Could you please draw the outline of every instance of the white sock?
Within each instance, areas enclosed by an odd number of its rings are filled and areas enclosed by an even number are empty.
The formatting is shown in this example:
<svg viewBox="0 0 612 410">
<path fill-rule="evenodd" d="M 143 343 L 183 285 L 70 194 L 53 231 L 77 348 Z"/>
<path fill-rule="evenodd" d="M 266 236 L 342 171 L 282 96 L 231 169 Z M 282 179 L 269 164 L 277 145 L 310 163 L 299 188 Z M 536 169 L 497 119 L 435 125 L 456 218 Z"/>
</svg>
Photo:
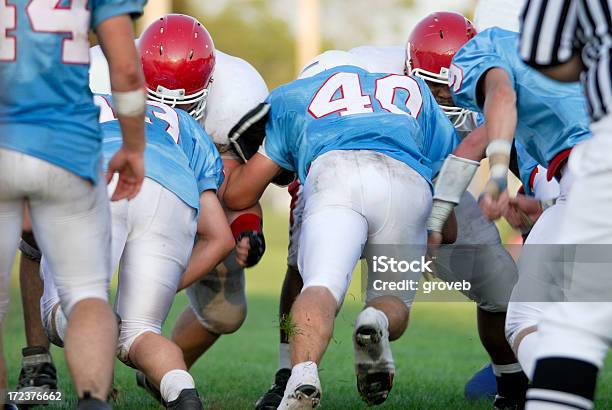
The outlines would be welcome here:
<svg viewBox="0 0 612 410">
<path fill-rule="evenodd" d="M 527 377 L 531 380 L 535 369 L 536 353 L 538 342 L 539 341 L 538 332 L 532 332 L 525 336 L 521 341 L 519 345 L 517 354 L 517 358 L 523 369 Z"/>
<path fill-rule="evenodd" d="M 292 369 L 290 380 L 288 383 L 287 388 L 289 388 L 290 383 L 293 388 L 303 384 L 312 384 L 317 386 L 320 385 L 318 374 L 318 368 L 316 363 L 312 361 L 297 363 Z"/>
<path fill-rule="evenodd" d="M 290 345 L 287 343 L 280 343 L 279 348 L 278 365 L 278 369 L 291 369 Z"/>
<path fill-rule="evenodd" d="M 168 372 L 164 375 L 160 383 L 160 392 L 162 397 L 167 403 L 177 399 L 182 390 L 187 389 L 195 388 L 195 382 L 191 375 L 185 370 L 176 369 Z"/>
<path fill-rule="evenodd" d="M 370 306 L 365 309 L 360 313 L 363 314 L 369 314 L 366 312 L 372 312 L 375 316 L 380 325 L 385 329 L 388 330 L 389 326 L 389 322 L 388 318 L 384 312 L 383 311 Z M 358 318 L 357 323 L 359 320 Z"/>
<path fill-rule="evenodd" d="M 519 363 L 515 363 L 503 365 L 498 365 L 494 363 L 492 363 L 492 367 L 494 375 L 498 377 L 499 377 L 503 374 L 510 374 L 522 372 L 522 368 L 520 364 Z"/>
</svg>

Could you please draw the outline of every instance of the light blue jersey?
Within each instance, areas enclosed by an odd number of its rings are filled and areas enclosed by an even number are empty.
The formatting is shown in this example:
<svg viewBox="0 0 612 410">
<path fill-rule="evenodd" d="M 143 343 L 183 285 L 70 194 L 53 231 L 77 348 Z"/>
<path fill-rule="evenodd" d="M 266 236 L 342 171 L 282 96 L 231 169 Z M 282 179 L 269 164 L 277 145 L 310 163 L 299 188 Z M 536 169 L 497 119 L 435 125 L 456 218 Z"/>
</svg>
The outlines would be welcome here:
<svg viewBox="0 0 612 410">
<path fill-rule="evenodd" d="M 483 113 L 483 96 L 480 92 L 479 82 L 491 68 L 500 68 L 506 71 L 516 91 L 517 101 L 518 120 L 515 137 L 532 157 L 540 164 L 549 169 L 549 176 L 554 175 L 572 147 L 590 136 L 588 116 L 584 96 L 580 85 L 561 83 L 551 80 L 524 64 L 518 54 L 518 34 L 495 27 L 480 33 L 460 49 L 455 56 L 451 65 L 450 74 L 451 91 L 456 105 L 474 111 Z"/>
<path fill-rule="evenodd" d="M 147 105 L 146 121 L 145 176 L 154 180 L 177 196 L 188 205 L 199 211 L 199 194 L 207 190 L 218 190 L 223 181 L 223 165 L 218 151 L 201 126 L 187 112 L 160 103 L 149 101 Z M 95 102 L 100 108 L 100 121 L 103 139 L 104 168 L 106 169 L 109 161 L 122 145 L 122 139 L 119 121 L 115 118 L 111 105 L 111 96 L 95 95 Z"/>
<path fill-rule="evenodd" d="M 263 153 L 281 167 L 297 173 L 302 184 L 305 180 L 310 164 L 319 156 L 327 152 L 337 150 L 370 150 L 379 152 L 407 164 L 431 183 L 432 175 L 436 173 L 446 157 L 459 142 L 455 129 L 437 104 L 427 86 L 422 80 L 406 76 L 370 73 L 358 67 L 343 66 L 327 70 L 312 77 L 294 81 L 272 91 L 267 100 L 271 107 L 266 129 Z"/>
<path fill-rule="evenodd" d="M 128 14 L 136 17 L 141 14 L 146 0 L 3 0 L 0 16 L 0 147 L 18 151 L 48 161 L 96 183 L 99 173 L 101 138 L 98 122 L 98 110 L 94 104 L 88 84 L 89 46 L 88 31 L 113 16 Z"/>
</svg>

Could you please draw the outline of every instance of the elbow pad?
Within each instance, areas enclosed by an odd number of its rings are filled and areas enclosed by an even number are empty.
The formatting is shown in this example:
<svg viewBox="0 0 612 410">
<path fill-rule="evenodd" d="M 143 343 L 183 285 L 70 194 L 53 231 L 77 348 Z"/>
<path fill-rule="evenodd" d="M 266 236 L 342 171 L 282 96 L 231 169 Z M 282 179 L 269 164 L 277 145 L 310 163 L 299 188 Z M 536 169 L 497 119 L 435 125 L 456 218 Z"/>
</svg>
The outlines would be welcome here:
<svg viewBox="0 0 612 410">
<path fill-rule="evenodd" d="M 479 162 L 455 156 L 451 154 L 445 161 L 441 169 L 435 185 L 434 195 L 434 199 L 449 202 L 454 204 L 458 204 L 462 195 L 467 189 L 480 164 Z"/>
</svg>

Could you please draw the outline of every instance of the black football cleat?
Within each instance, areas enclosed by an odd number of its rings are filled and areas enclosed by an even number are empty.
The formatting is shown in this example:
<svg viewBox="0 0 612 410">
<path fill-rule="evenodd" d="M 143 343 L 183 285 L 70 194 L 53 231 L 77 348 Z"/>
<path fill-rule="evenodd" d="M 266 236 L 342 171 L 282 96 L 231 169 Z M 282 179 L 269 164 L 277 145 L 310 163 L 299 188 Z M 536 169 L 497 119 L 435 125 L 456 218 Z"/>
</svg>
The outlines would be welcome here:
<svg viewBox="0 0 612 410">
<path fill-rule="evenodd" d="M 22 366 L 17 387 L 17 391 L 24 392 L 44 393 L 57 389 L 57 372 L 49 352 L 45 347 L 35 346 L 37 347 L 27 347 L 22 349 Z"/>
<path fill-rule="evenodd" d="M 196 389 L 183 389 L 180 393 L 177 399 L 167 403 L 166 409 L 171 410 L 203 410 L 203 405 Z"/>
<path fill-rule="evenodd" d="M 512 399 L 497 395 L 493 403 L 493 408 L 496 410 L 523 410 L 525 406 L 525 399 Z"/>
<path fill-rule="evenodd" d="M 291 374 L 291 369 L 279 369 L 276 373 L 273 385 L 259 398 L 255 404 L 256 410 L 274 410 L 278 408 L 283 398 L 287 383 Z"/>
<path fill-rule="evenodd" d="M 112 409 L 111 405 L 105 401 L 91 397 L 90 392 L 85 392 L 83 397 L 78 400 L 77 406 L 77 410 L 108 410 Z"/>
</svg>

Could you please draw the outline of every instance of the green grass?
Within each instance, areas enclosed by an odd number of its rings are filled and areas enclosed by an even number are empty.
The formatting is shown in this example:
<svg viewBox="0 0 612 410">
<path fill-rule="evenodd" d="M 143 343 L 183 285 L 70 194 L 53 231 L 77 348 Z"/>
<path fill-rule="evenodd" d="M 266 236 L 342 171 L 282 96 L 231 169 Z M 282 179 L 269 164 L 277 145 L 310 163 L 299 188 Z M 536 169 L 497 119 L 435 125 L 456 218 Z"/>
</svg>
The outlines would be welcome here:
<svg viewBox="0 0 612 410">
<path fill-rule="evenodd" d="M 285 268 L 286 248 L 286 216 L 267 216 L 266 228 L 268 252 L 257 268 L 248 271 L 248 317 L 242 328 L 235 334 L 223 337 L 191 370 L 208 409 L 241 409 L 252 408 L 255 401 L 270 385 L 277 365 L 278 327 L 278 297 Z M 396 371 L 395 386 L 383 408 L 406 409 L 490 409 L 490 403 L 468 403 L 463 398 L 463 387 L 466 380 L 488 360 L 479 342 L 475 324 L 475 306 L 470 303 L 417 303 L 413 310 L 409 329 L 401 340 L 393 344 Z M 366 408 L 357 395 L 355 384 L 351 335 L 354 320 L 360 308 L 358 276 L 357 274 L 346 301 L 337 319 L 333 338 L 320 369 L 323 392 L 322 409 Z M 25 342 L 15 271 L 13 284 L 12 301 L 4 333 L 10 386 L 15 386 L 20 363 L 20 350 Z M 115 386 L 120 394 L 114 407 L 122 409 L 161 408 L 135 385 L 133 370 L 117 361 L 116 367 Z M 59 370 L 60 388 L 70 400 L 74 395 L 61 350 L 54 347 L 53 355 Z M 598 408 L 612 408 L 612 392 L 609 387 L 612 380 L 612 371 L 604 371 L 600 384 Z M 177 315 L 188 303 L 181 293 L 175 302 L 164 330 L 167 335 Z M 46 408 L 71 408 L 74 402 L 64 402 L 62 406 L 50 406 Z"/>
</svg>

